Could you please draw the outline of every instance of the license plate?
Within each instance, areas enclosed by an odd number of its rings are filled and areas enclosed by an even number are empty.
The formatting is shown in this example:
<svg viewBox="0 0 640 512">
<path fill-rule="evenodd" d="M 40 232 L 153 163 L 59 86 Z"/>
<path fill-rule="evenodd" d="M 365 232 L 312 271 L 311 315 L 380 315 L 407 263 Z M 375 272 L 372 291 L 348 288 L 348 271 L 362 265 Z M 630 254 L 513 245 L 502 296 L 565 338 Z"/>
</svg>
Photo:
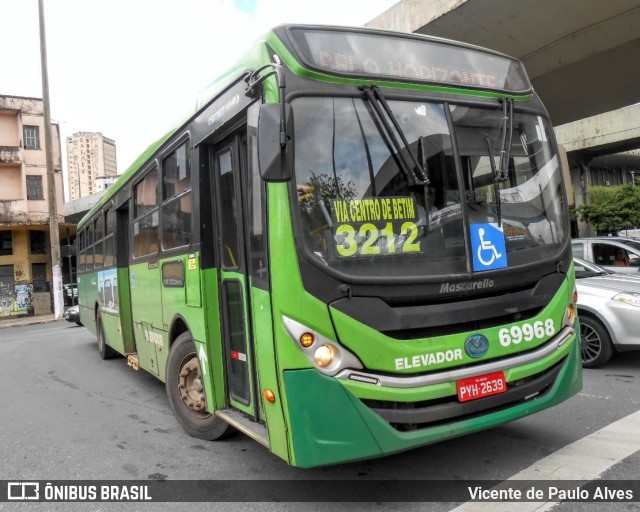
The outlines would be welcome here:
<svg viewBox="0 0 640 512">
<path fill-rule="evenodd" d="M 457 388 L 458 398 L 460 402 L 464 402 L 502 393 L 507 390 L 507 385 L 505 380 L 504 371 L 496 372 L 464 379 L 457 381 Z"/>
</svg>

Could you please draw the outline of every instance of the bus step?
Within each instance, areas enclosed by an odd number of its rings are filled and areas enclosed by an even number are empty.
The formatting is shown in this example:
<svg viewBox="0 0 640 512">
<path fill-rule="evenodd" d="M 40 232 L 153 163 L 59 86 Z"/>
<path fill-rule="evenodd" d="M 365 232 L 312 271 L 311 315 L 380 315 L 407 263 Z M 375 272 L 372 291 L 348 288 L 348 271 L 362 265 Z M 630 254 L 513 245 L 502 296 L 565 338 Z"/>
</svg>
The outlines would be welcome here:
<svg viewBox="0 0 640 512">
<path fill-rule="evenodd" d="M 232 426 L 261 444 L 267 448 L 269 448 L 269 442 L 266 427 L 259 423 L 253 421 L 238 411 L 232 409 L 216 410 L 215 415 L 219 417 Z"/>
<path fill-rule="evenodd" d="M 139 360 L 136 354 L 129 354 L 127 357 L 127 363 L 133 370 L 138 371 L 139 369 Z"/>
</svg>

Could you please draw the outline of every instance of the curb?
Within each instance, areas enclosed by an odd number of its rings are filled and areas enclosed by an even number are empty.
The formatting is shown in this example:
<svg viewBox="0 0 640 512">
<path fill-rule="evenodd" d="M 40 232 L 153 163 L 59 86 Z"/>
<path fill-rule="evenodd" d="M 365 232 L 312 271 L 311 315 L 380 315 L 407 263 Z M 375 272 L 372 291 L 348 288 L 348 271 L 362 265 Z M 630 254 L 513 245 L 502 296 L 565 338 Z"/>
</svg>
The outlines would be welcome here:
<svg viewBox="0 0 640 512">
<path fill-rule="evenodd" d="M 50 323 L 64 320 L 64 318 L 56 319 L 54 315 L 45 315 L 37 317 L 26 317 L 14 319 L 4 320 L 0 320 L 0 329 L 32 325 Z"/>
</svg>

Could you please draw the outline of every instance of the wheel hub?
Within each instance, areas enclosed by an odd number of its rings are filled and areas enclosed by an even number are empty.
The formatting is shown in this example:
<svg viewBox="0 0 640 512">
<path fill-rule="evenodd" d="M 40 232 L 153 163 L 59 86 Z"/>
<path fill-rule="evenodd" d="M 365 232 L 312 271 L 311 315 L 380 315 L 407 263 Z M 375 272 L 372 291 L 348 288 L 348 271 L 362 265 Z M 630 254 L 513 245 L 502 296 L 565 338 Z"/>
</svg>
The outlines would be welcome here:
<svg viewBox="0 0 640 512">
<path fill-rule="evenodd" d="M 194 356 L 183 366 L 179 374 L 179 389 L 182 400 L 184 404 L 190 411 L 198 416 L 208 416 L 205 405 L 206 401 L 204 387 L 201 377 L 200 367 L 197 358 Z"/>
</svg>

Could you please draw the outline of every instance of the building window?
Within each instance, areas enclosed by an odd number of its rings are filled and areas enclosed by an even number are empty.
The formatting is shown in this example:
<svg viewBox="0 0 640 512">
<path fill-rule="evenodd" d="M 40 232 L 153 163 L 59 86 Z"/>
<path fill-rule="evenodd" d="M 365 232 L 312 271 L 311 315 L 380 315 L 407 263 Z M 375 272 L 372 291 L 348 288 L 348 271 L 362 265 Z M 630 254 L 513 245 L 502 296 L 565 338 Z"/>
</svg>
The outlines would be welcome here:
<svg viewBox="0 0 640 512">
<path fill-rule="evenodd" d="M 15 289 L 14 272 L 13 265 L 0 265 L 0 295 L 5 296 L 11 296 L 15 293 Z"/>
<path fill-rule="evenodd" d="M 0 256 L 11 255 L 13 254 L 12 249 L 12 231 L 8 230 L 2 230 L 0 233 Z"/>
<path fill-rule="evenodd" d="M 45 292 L 49 291 L 48 285 L 46 277 L 46 263 L 32 263 L 32 274 L 33 292 Z"/>
<path fill-rule="evenodd" d="M 30 231 L 30 246 L 31 254 L 46 254 L 46 236 L 44 231 Z"/>
<path fill-rule="evenodd" d="M 44 200 L 43 189 L 42 176 L 26 176 L 27 194 L 27 200 Z"/>
<path fill-rule="evenodd" d="M 39 126 L 26 126 L 26 124 L 23 128 L 24 148 L 27 149 L 33 149 L 37 150 L 40 149 Z"/>
</svg>

